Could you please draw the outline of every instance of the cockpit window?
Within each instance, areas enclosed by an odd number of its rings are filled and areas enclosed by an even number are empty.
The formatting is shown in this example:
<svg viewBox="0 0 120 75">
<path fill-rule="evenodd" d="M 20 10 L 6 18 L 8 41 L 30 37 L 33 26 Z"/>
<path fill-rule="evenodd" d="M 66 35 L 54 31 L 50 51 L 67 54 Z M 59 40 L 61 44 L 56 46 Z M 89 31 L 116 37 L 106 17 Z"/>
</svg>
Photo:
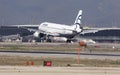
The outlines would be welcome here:
<svg viewBox="0 0 120 75">
<path fill-rule="evenodd" d="M 43 24 L 43 26 L 48 26 L 48 24 Z"/>
</svg>

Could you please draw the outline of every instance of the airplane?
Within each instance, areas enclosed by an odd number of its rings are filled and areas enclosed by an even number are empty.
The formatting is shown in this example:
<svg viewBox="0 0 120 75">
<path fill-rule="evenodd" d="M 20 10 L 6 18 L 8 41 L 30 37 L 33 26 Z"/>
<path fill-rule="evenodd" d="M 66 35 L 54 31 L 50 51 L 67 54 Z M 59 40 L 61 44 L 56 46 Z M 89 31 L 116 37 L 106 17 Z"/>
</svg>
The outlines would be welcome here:
<svg viewBox="0 0 120 75">
<path fill-rule="evenodd" d="M 73 37 L 81 32 L 82 32 L 82 27 L 80 26 L 81 24 L 81 22 L 82 10 L 80 10 L 73 25 L 69 26 L 71 25 L 56 24 L 56 23 L 45 22 L 41 23 L 41 24 L 38 28 L 38 29 L 34 34 L 35 37 L 42 37 L 44 33 L 45 34 L 49 37 L 48 38 L 52 36 L 53 37 L 66 37 L 67 38 L 67 42 L 70 42 L 71 41 L 71 37 L 72 39 Z M 29 30 L 31 30 L 30 28 Z"/>
</svg>

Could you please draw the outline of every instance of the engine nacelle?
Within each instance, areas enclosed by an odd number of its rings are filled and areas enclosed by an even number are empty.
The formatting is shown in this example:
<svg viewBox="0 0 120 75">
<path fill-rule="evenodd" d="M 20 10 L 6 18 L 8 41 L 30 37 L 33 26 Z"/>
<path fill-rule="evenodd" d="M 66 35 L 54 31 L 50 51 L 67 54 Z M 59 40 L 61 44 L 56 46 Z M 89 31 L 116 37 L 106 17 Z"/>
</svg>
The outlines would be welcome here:
<svg viewBox="0 0 120 75">
<path fill-rule="evenodd" d="M 33 35 L 35 35 L 33 36 L 38 38 L 40 33 L 36 31 Z"/>
<path fill-rule="evenodd" d="M 37 30 L 33 35 L 35 36 L 33 37 L 40 38 L 45 37 L 45 34 L 39 33 Z"/>
</svg>

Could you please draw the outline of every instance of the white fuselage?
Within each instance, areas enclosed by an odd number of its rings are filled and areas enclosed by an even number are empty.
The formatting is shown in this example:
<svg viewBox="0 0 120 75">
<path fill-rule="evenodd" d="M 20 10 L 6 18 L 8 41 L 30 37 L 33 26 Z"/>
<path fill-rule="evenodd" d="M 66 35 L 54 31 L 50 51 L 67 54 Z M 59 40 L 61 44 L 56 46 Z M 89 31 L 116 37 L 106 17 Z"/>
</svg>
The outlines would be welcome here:
<svg viewBox="0 0 120 75">
<path fill-rule="evenodd" d="M 49 34 L 55 36 L 59 36 L 61 34 L 73 34 L 74 29 L 75 31 L 75 26 L 73 26 L 75 25 L 71 26 L 60 24 L 53 23 L 43 22 L 45 23 L 41 23 L 40 27 L 39 25 L 39 30 L 41 31 L 45 31 L 46 34 Z"/>
</svg>

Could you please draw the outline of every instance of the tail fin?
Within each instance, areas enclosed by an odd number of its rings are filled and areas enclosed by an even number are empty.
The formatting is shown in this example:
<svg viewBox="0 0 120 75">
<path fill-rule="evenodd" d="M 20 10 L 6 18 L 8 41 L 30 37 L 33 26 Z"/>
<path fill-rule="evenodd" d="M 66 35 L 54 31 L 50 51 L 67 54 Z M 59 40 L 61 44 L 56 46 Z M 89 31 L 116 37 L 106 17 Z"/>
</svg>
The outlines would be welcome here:
<svg viewBox="0 0 120 75">
<path fill-rule="evenodd" d="M 79 10 L 79 12 L 74 23 L 75 24 L 76 24 L 80 25 L 81 23 L 82 14 L 82 10 Z"/>
</svg>

